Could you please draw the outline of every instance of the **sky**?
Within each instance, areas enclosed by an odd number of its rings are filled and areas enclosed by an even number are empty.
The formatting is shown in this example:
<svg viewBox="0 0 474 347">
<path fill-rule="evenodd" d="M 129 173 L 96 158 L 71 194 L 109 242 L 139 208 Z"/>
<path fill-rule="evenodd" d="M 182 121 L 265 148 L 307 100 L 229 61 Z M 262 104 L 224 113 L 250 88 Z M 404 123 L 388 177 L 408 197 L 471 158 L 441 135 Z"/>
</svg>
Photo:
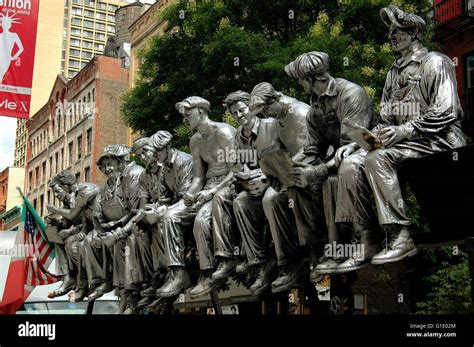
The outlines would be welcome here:
<svg viewBox="0 0 474 347">
<path fill-rule="evenodd" d="M 0 116 L 0 171 L 13 164 L 14 152 L 15 147 L 16 125 L 16 118 Z"/>
</svg>

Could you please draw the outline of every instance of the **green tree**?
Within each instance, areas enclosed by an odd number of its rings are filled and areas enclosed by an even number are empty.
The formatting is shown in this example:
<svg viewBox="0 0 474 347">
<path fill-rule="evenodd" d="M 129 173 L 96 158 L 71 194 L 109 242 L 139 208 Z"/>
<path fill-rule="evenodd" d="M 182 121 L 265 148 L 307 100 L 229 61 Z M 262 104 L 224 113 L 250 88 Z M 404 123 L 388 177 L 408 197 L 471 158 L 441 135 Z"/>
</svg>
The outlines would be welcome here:
<svg viewBox="0 0 474 347">
<path fill-rule="evenodd" d="M 209 1 L 183 1 L 169 7 L 161 13 L 160 18 L 168 23 L 168 31 L 151 42 L 148 49 L 142 52 L 143 63 L 140 67 L 137 85 L 126 94 L 122 108 L 122 116 L 134 130 L 148 134 L 163 129 L 177 132 L 180 140 L 179 146 L 186 146 L 190 134 L 179 127 L 181 118 L 174 107 L 175 103 L 190 95 L 199 95 L 211 101 L 211 118 L 221 121 L 224 111 L 222 103 L 227 94 L 238 89 L 249 91 L 260 81 L 270 81 L 276 88 L 305 101 L 309 100 L 296 81 L 285 75 L 283 67 L 301 53 L 312 50 L 320 50 L 329 53 L 332 75 L 346 78 L 364 86 L 376 105 L 381 92 L 386 72 L 391 64 L 393 57 L 386 42 L 387 30 L 379 18 L 379 10 L 392 2 L 407 10 L 426 13 L 430 7 L 430 0 L 373 0 L 369 1 L 355 0 L 324 1 L 308 0 L 245 1 L 241 0 Z"/>
</svg>

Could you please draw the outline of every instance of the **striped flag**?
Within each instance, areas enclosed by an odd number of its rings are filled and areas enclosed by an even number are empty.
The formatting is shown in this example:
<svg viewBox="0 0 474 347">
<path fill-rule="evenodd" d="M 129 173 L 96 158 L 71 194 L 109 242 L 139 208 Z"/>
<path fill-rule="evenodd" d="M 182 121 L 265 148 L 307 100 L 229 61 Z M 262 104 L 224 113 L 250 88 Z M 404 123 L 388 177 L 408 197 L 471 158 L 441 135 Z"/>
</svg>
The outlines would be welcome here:
<svg viewBox="0 0 474 347">
<path fill-rule="evenodd" d="M 59 281 L 61 277 L 50 273 L 47 269 L 55 257 L 54 245 L 49 243 L 44 231 L 45 227 L 44 223 L 39 216 L 28 200 L 22 194 L 23 204 L 21 215 L 21 220 L 14 245 L 11 251 L 11 257 L 8 269 L 7 277 L 0 304 L 0 313 L 9 314 L 14 314 L 21 306 L 35 287 L 37 285 L 41 285 L 50 284 Z"/>
<path fill-rule="evenodd" d="M 57 282 L 61 278 L 53 274 L 49 273 L 48 269 L 55 257 L 54 244 L 50 244 L 44 231 L 46 226 L 35 210 L 31 205 L 27 199 L 23 196 L 24 204 L 22 215 L 24 242 L 30 252 L 27 252 L 25 260 L 25 269 L 26 279 L 25 284 L 29 286 L 43 285 Z M 19 232 L 22 232 L 21 223 Z"/>
</svg>

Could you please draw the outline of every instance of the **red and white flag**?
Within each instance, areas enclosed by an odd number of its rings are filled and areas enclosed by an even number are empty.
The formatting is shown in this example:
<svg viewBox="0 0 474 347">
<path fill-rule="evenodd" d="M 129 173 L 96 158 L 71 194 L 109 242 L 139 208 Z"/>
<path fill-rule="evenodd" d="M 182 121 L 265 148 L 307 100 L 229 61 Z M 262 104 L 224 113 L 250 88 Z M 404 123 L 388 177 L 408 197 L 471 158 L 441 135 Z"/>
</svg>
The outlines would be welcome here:
<svg viewBox="0 0 474 347">
<path fill-rule="evenodd" d="M 52 274 L 47 270 L 55 257 L 54 245 L 48 242 L 47 238 L 44 232 L 45 228 L 44 223 L 26 198 L 23 196 L 24 203 L 22 210 L 21 219 L 14 246 L 10 251 L 11 257 L 4 289 L 0 304 L 0 313 L 7 314 L 14 314 L 21 306 L 36 286 L 50 284 L 59 281 L 62 277 Z"/>
</svg>

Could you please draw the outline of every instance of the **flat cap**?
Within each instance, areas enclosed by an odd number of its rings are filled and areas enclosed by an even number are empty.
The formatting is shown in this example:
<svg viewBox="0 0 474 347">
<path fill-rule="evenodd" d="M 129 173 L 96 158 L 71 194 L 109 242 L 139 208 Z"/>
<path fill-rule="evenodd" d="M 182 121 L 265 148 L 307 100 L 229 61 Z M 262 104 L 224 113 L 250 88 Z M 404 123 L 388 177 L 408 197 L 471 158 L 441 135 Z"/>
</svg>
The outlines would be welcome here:
<svg viewBox="0 0 474 347">
<path fill-rule="evenodd" d="M 210 110 L 210 102 L 203 98 L 198 96 L 192 96 L 187 98 L 182 101 L 175 104 L 176 109 L 181 113 L 185 112 L 184 111 L 183 108 L 200 108 L 205 110 L 209 112 Z"/>
<path fill-rule="evenodd" d="M 426 27 L 426 22 L 419 16 L 415 14 L 405 12 L 396 6 L 391 5 L 380 9 L 380 15 L 382 20 L 386 26 L 390 27 L 395 26 L 401 28 L 416 28 L 420 30 L 420 31 L 424 31 Z"/>
<path fill-rule="evenodd" d="M 163 149 L 169 145 L 172 139 L 172 135 L 171 133 L 167 131 L 161 130 L 156 133 L 149 138 L 149 142 L 148 144 L 154 147 L 159 150 Z"/>
<path fill-rule="evenodd" d="M 149 144 L 149 138 L 147 137 L 142 137 L 137 139 L 136 139 L 133 144 L 131 151 L 134 152 L 135 152 L 141 148 Z"/>
<path fill-rule="evenodd" d="M 110 145 L 109 145 L 104 148 L 104 152 L 99 158 L 96 163 L 98 167 L 99 166 L 100 166 L 103 160 L 107 158 L 116 158 L 122 160 L 128 156 L 130 155 L 130 148 L 125 145 L 121 144 L 112 144 Z"/>
<path fill-rule="evenodd" d="M 323 52 L 319 52 L 313 51 L 311 52 L 303 53 L 294 60 L 284 67 L 285 71 L 290 77 L 297 78 L 305 78 L 311 76 L 326 75 L 329 68 L 329 56 Z"/>
</svg>

